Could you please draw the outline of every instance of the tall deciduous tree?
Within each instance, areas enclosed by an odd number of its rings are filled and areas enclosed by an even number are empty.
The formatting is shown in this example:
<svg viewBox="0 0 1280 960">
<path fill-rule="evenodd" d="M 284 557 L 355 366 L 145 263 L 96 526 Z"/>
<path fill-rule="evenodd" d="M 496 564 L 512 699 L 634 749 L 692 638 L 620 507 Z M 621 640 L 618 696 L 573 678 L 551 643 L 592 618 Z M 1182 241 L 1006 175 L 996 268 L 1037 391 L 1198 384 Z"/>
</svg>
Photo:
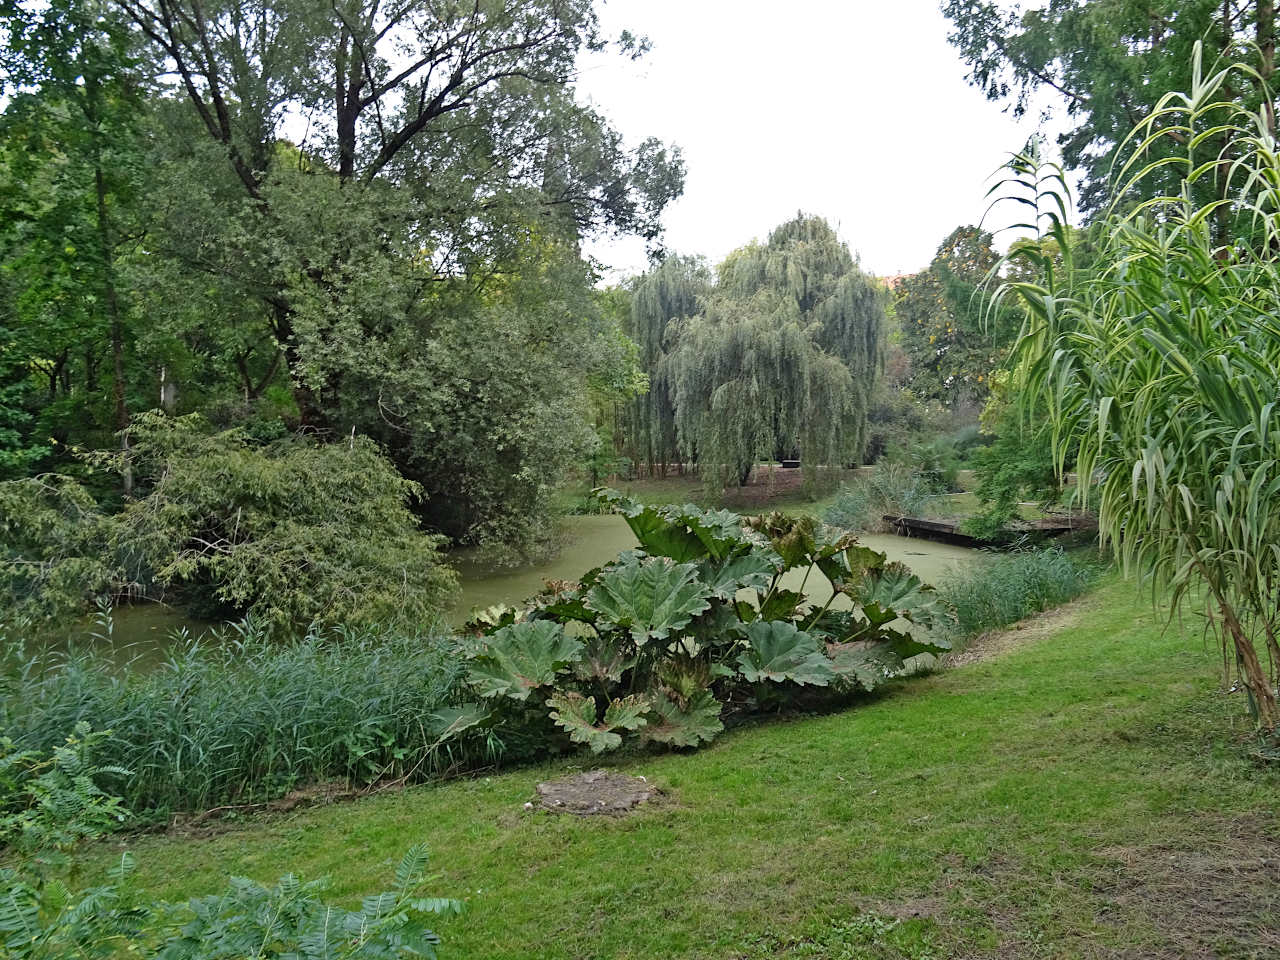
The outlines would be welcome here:
<svg viewBox="0 0 1280 960">
<path fill-rule="evenodd" d="M 910 385 L 917 395 L 952 405 L 985 399 L 992 374 L 1000 368 L 1017 333 L 1020 320 L 1012 310 L 988 311 L 990 297 L 980 287 L 1000 258 L 992 246 L 992 235 L 972 225 L 956 228 L 942 243 L 928 269 L 903 280 L 898 289 L 895 306 L 902 333 L 902 342 L 910 361 Z"/>
<path fill-rule="evenodd" d="M 842 464 L 860 455 L 865 443 L 867 402 L 881 367 L 885 300 L 878 283 L 863 273 L 827 221 L 802 215 L 776 229 L 765 244 L 752 244 L 732 253 L 718 269 L 717 283 L 701 313 L 677 325 L 664 372 L 672 387 L 678 440 L 686 454 L 697 457 L 709 486 L 716 490 L 728 482 L 745 483 L 756 460 L 800 448 L 808 482 L 815 480 L 819 466 Z"/>
<path fill-rule="evenodd" d="M 140 98 L 127 28 L 111 7 L 94 1 L 59 0 L 34 6 L 3 0 L 0 10 L 7 40 L 0 54 L 0 91 L 11 96 L 0 121 L 5 219 L 0 234 L 6 269 L 0 289 L 5 300 L 0 330 L 0 359 L 14 404 L 23 379 L 44 378 L 49 390 L 44 406 L 69 405 L 64 421 L 83 421 L 87 412 L 104 431 L 123 431 L 129 423 L 127 356 L 132 336 L 128 298 L 121 265 L 140 239 L 132 205 L 138 188 Z M 24 446 L 28 455 L 13 460 L 30 460 L 41 445 L 13 430 L 10 450 Z M 37 418 L 10 408 L 12 422 L 29 424 Z M 60 433 L 57 417 L 41 420 L 47 432 Z"/>
<path fill-rule="evenodd" d="M 165 401 L 177 411 L 202 410 L 222 426 L 269 414 L 337 435 L 364 432 L 377 438 L 404 475 L 422 485 L 426 524 L 460 539 L 509 538 L 529 542 L 535 525 L 521 518 L 545 513 L 551 486 L 594 446 L 588 395 L 596 383 L 639 383 L 617 326 L 592 298 L 593 274 L 579 252 L 583 237 L 600 232 L 636 233 L 657 246 L 660 211 L 683 187 L 680 153 L 652 139 L 630 149 L 601 115 L 577 102 L 572 82 L 579 52 L 605 47 L 590 0 L 403 0 L 352 0 L 320 5 L 304 0 L 111 0 L 144 47 L 151 118 L 144 202 L 147 237 L 134 272 L 136 304 L 149 320 L 137 337 L 150 356 L 164 358 Z M 638 54 L 645 44 L 625 34 L 615 42 L 624 55 Z M 35 0 L 9 0 L 18 19 L 42 8 Z"/>
<path fill-rule="evenodd" d="M 669 256 L 636 281 L 631 299 L 630 334 L 639 348 L 639 364 L 649 375 L 648 391 L 634 399 L 628 412 L 627 433 L 634 461 L 645 463 L 650 471 L 665 474 L 668 465 L 680 459 L 675 413 L 674 391 L 665 362 L 668 330 L 673 322 L 699 313 L 711 288 L 711 272 L 699 258 Z"/>
<path fill-rule="evenodd" d="M 178 249 L 191 263 L 241 274 L 263 303 L 288 368 L 303 420 L 316 425 L 334 425 L 350 352 L 332 350 L 332 343 L 348 335 L 373 342 L 385 309 L 364 317 L 353 289 L 377 261 L 412 239 L 431 268 L 418 282 L 465 271 L 503 252 L 530 223 L 549 216 L 584 230 L 605 227 L 657 236 L 657 214 L 682 184 L 679 161 L 653 140 L 628 153 L 602 118 L 574 103 L 570 83 L 579 50 L 602 46 L 590 0 L 525 0 L 507 3 L 352 0 L 320 6 L 301 0 L 222 0 L 211 5 L 193 0 L 115 0 L 152 43 L 157 65 L 175 77 L 214 153 L 190 145 L 194 160 L 216 159 L 227 174 L 208 213 L 222 235 L 205 230 Z M 277 149 L 288 137 L 298 141 L 298 153 Z"/>
<path fill-rule="evenodd" d="M 1249 62 L 1257 73 L 1235 75 L 1219 93 L 1226 99 L 1263 112 L 1266 124 L 1274 132 L 1274 105 L 1262 103 L 1262 83 L 1269 83 L 1274 73 L 1275 7 L 1272 0 L 1058 0 L 1029 7 L 1001 0 L 947 0 L 942 8 L 954 26 L 950 38 L 970 67 L 970 80 L 992 100 L 1007 101 L 1019 115 L 1036 106 L 1038 91 L 1048 95 L 1048 101 L 1061 103 L 1070 127 L 1059 140 L 1066 165 L 1085 174 L 1079 202 L 1087 212 L 1097 212 L 1110 196 L 1110 172 L 1116 148 L 1167 92 L 1191 88 L 1192 48 L 1203 40 L 1211 57 Z M 1173 164 L 1136 187 L 1149 193 L 1172 191 Z M 1170 131 L 1152 146 L 1157 155 L 1174 157 L 1182 145 L 1180 132 Z M 1203 198 L 1213 199 L 1221 184 L 1198 183 Z M 1211 136 L 1221 148 L 1227 143 L 1219 136 Z"/>
</svg>

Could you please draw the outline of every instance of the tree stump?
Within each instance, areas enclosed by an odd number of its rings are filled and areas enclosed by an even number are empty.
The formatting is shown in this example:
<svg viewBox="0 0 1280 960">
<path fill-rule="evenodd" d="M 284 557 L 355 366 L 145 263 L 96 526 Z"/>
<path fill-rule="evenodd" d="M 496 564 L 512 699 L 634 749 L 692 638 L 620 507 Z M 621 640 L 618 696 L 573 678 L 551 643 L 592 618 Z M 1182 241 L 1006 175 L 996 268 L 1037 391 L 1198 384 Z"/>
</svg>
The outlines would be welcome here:
<svg viewBox="0 0 1280 960">
<path fill-rule="evenodd" d="M 626 814 L 639 805 L 658 795 L 659 791 L 653 787 L 642 777 L 633 777 L 604 770 L 595 770 L 538 784 L 536 789 L 541 807 L 551 812 L 572 814 L 581 816 Z"/>
</svg>

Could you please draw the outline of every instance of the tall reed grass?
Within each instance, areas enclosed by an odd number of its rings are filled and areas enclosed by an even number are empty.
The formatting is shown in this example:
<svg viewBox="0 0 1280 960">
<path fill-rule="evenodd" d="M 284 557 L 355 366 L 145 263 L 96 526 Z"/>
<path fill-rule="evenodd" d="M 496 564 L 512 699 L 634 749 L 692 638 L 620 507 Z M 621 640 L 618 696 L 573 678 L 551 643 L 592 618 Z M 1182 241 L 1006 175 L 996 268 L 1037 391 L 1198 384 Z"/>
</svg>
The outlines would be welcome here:
<svg viewBox="0 0 1280 960">
<path fill-rule="evenodd" d="M 440 742 L 445 721 L 433 714 L 462 699 L 464 670 L 449 638 L 342 631 L 329 635 L 311 634 L 290 642 L 269 642 L 250 626 L 198 641 L 178 638 L 160 665 L 144 670 L 121 669 L 109 656 L 86 647 L 45 654 L 28 653 L 18 638 L 0 637 L 6 651 L 0 676 L 0 732 L 25 749 L 47 750 L 60 743 L 80 720 L 112 733 L 97 761 L 132 771 L 102 785 L 136 811 L 158 813 L 270 801 L 296 788 L 336 780 L 353 787 L 394 779 L 418 780 L 488 765 L 532 751 L 532 744 L 504 743 L 486 732 Z"/>
<path fill-rule="evenodd" d="M 1097 582 L 1104 567 L 1094 556 L 1081 551 L 1067 552 L 1059 546 L 1021 550 L 996 555 L 990 562 L 975 566 L 942 581 L 938 586 L 938 596 L 953 608 L 957 618 L 952 627 L 953 641 L 961 645 L 964 639 L 1012 623 L 1080 596 Z"/>
<path fill-rule="evenodd" d="M 913 466 L 891 461 L 881 461 L 871 470 L 842 485 L 833 503 L 823 514 L 822 520 L 830 526 L 852 531 L 883 532 L 889 528 L 882 519 L 884 515 L 911 516 L 924 514 L 943 490 L 936 478 Z"/>
</svg>

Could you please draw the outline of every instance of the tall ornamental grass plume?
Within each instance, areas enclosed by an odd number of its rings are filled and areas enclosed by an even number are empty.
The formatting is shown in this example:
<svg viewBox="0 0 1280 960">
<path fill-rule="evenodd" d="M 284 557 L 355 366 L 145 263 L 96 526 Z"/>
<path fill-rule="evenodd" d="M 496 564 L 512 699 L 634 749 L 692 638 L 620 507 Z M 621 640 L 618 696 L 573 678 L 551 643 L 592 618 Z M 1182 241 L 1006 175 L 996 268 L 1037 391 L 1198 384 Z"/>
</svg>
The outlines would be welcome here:
<svg viewBox="0 0 1280 960">
<path fill-rule="evenodd" d="M 825 524 L 838 529 L 877 532 L 887 531 L 888 526 L 883 519 L 884 515 L 913 516 L 928 512 L 943 489 L 936 478 L 910 465 L 886 460 L 842 485 L 833 503 L 823 514 Z"/>
<path fill-rule="evenodd" d="M 1004 283 L 1000 295 L 1018 297 L 1027 310 L 1027 327 L 1015 353 L 1015 392 L 1031 412 L 1036 402 L 1047 403 L 1058 472 L 1075 450 L 1082 505 L 1098 510 L 1101 538 L 1127 570 L 1139 577 L 1168 617 L 1182 608 L 1200 615 L 1221 641 L 1228 673 L 1237 673 L 1262 732 L 1275 731 L 1280 720 L 1275 689 L 1280 658 L 1280 397 L 1277 393 L 1280 346 L 1280 160 L 1270 94 L 1256 112 L 1233 101 L 1230 91 L 1246 75 L 1261 80 L 1247 65 L 1202 71 L 1198 45 L 1190 92 L 1166 94 L 1135 130 L 1116 170 L 1114 205 L 1098 225 L 1091 266 L 1076 267 L 1066 222 L 1069 199 L 1064 172 L 1030 151 L 1013 159 L 1002 188 L 1033 212 L 1025 225 L 1040 228 L 1042 241 L 1017 251 L 1037 278 Z"/>
<path fill-rule="evenodd" d="M 32 655 L 18 637 L 0 637 L 5 652 L 0 679 L 0 733 L 25 750 L 50 751 L 81 721 L 114 734 L 98 747 L 101 766 L 129 770 L 130 776 L 107 776 L 103 785 L 138 813 L 151 815 L 273 800 L 297 788 L 336 780 L 347 789 L 396 780 L 409 782 L 491 765 L 526 748 L 486 731 L 450 736 L 451 706 L 461 698 L 465 674 L 449 637 L 347 630 L 312 632 L 292 641 L 272 640 L 251 624 L 225 628 L 219 634 L 199 640 L 177 638 L 160 664 L 133 671 L 91 648 Z"/>
<path fill-rule="evenodd" d="M 1103 567 L 1095 558 L 1078 552 L 1068 552 L 1058 547 L 1000 553 L 985 564 L 953 575 L 939 584 L 938 595 L 953 611 L 955 618 L 951 628 L 956 639 L 972 637 L 989 630 L 1008 625 L 1078 597 L 1097 582 Z"/>
</svg>

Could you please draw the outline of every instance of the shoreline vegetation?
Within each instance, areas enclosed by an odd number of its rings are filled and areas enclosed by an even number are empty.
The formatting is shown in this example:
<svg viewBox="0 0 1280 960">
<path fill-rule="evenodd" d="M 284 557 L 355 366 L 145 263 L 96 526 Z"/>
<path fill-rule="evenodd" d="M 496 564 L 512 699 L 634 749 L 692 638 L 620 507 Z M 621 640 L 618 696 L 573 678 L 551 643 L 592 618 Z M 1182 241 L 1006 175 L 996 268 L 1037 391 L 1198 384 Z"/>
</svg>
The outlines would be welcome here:
<svg viewBox="0 0 1280 960">
<path fill-rule="evenodd" d="M 567 960 L 577 956 L 735 958 L 847 956 L 907 960 L 1011 950 L 1022 956 L 1061 956 L 1096 950 L 1143 955 L 1253 955 L 1272 946 L 1280 910 L 1274 887 L 1239 870 L 1266 870 L 1243 827 L 1279 786 L 1276 770 L 1253 765 L 1239 748 L 1250 726 L 1210 678 L 1213 654 L 1156 625 L 1130 585 L 1111 574 L 1074 606 L 1070 617 L 994 659 L 914 679 L 848 711 L 743 726 L 694 755 L 619 755 L 610 766 L 647 777 L 669 799 L 622 820 L 522 812 L 536 782 L 584 768 L 579 757 L 544 761 L 504 773 L 229 824 L 223 829 L 132 838 L 139 885 L 155 894 L 177 899 L 217 889 L 225 873 L 274 878 L 282 850 L 306 876 L 334 873 L 331 895 L 348 902 L 378 887 L 406 841 L 423 838 L 436 854 L 436 887 L 466 900 L 466 914 L 438 926 L 452 953 L 482 960 Z M 101 875 L 119 853 L 114 841 L 89 848 L 86 870 Z M 1201 853 L 1206 843 L 1232 861 L 1227 865 Z"/>
<path fill-rule="evenodd" d="M 421 634 L 394 630 L 315 629 L 294 640 L 282 640 L 248 624 L 221 628 L 216 637 L 175 643 L 161 662 L 144 671 L 123 671 L 100 652 L 73 648 L 41 657 L 12 635 L 6 638 L 0 730 L 26 749 L 51 750 L 78 721 L 114 733 L 102 763 L 132 771 L 107 782 L 139 814 L 161 821 L 175 813 L 268 803 L 322 784 L 340 783 L 349 792 L 391 781 L 413 782 L 535 759 L 547 747 L 540 727 L 502 726 L 444 738 L 453 710 L 466 700 L 466 664 L 458 642 L 443 626 Z M 1079 596 L 1097 579 L 1098 564 L 1084 555 L 1051 548 L 1011 553 L 940 584 L 940 605 L 959 614 L 942 632 L 956 648 L 967 638 Z"/>
</svg>

